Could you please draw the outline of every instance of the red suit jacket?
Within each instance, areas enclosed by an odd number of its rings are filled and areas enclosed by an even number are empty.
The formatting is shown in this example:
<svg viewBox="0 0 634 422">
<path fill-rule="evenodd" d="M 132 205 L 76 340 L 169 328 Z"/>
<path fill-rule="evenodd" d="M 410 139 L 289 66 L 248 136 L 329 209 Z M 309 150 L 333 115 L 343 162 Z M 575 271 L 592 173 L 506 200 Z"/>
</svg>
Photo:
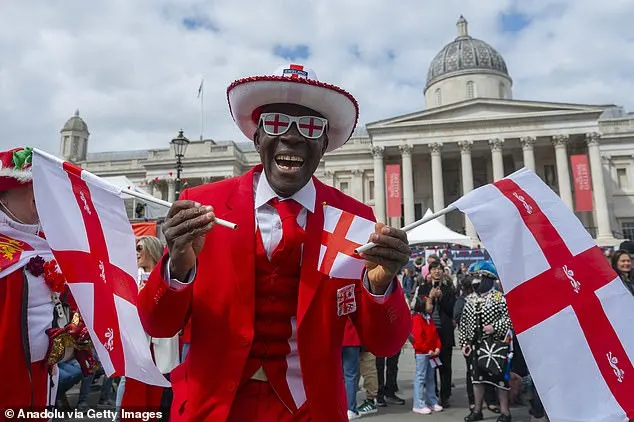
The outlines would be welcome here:
<svg viewBox="0 0 634 422">
<path fill-rule="evenodd" d="M 4 363 L 2 367 L 2 376 L 3 382 L 0 383 L 0 421 L 5 419 L 5 408 L 22 408 L 26 410 L 42 410 L 47 404 L 49 375 L 48 371 L 49 367 L 44 360 L 31 363 L 29 354 L 27 318 L 25 307 L 28 295 L 23 267 L 0 279 L 0 362 Z M 51 312 L 51 321 L 53 316 Z"/>
<path fill-rule="evenodd" d="M 206 236 L 204 247 L 199 256 L 195 280 L 183 290 L 170 289 L 164 278 L 163 271 L 167 258 L 163 257 L 139 295 L 138 306 L 142 323 L 150 337 L 172 337 L 191 321 L 191 347 L 185 362 L 174 370 L 171 376 L 174 392 L 172 420 L 196 420 L 221 421 L 226 420 L 236 393 L 251 346 L 254 332 L 255 225 L 253 172 L 262 172 L 261 164 L 243 176 L 186 190 L 180 197 L 214 207 L 216 216 L 238 224 L 237 231 L 217 226 Z M 374 219 L 370 208 L 313 178 L 316 190 L 315 212 L 308 214 L 300 280 L 297 316 L 297 342 L 304 386 L 312 420 L 319 422 L 347 421 L 346 404 L 341 358 L 342 340 L 346 321 L 351 318 L 365 347 L 377 356 L 391 356 L 401 349 L 411 330 L 411 315 L 398 282 L 386 302 L 379 304 L 359 281 L 332 279 L 318 272 L 317 268 L 323 225 L 323 202 L 368 219 Z M 336 290 L 355 282 L 357 311 L 349 315 L 337 316 Z"/>
</svg>

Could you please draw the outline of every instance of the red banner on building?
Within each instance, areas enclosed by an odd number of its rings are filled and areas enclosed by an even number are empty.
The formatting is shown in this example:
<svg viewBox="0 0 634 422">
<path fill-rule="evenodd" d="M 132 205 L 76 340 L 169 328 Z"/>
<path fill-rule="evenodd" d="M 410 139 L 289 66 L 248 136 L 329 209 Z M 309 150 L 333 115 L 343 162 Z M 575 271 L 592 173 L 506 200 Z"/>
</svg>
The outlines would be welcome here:
<svg viewBox="0 0 634 422">
<path fill-rule="evenodd" d="M 401 205 L 402 203 L 401 196 L 401 189 L 400 164 L 392 164 L 385 167 L 386 171 L 387 211 L 387 217 L 402 217 Z"/>
<path fill-rule="evenodd" d="M 576 200 L 575 209 L 577 211 L 593 211 L 593 199 L 591 182 L 590 177 L 590 169 L 587 155 L 582 154 L 580 155 L 574 155 L 570 157 L 575 190 L 575 196 Z"/>
</svg>

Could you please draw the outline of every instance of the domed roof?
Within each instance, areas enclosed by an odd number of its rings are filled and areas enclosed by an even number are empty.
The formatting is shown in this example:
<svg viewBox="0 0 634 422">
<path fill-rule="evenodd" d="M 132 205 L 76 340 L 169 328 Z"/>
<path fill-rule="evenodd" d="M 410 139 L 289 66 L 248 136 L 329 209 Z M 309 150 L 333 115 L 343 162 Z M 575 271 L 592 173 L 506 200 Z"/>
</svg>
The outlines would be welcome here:
<svg viewBox="0 0 634 422">
<path fill-rule="evenodd" d="M 458 35 L 455 40 L 445 46 L 434 58 L 429 67 L 426 86 L 426 90 L 433 83 L 451 76 L 468 73 L 493 73 L 511 79 L 508 73 L 506 64 L 503 58 L 495 49 L 485 42 L 468 35 L 468 24 L 465 18 L 461 15 L 457 23 Z"/>
<path fill-rule="evenodd" d="M 70 131 L 83 132 L 89 133 L 87 125 L 83 119 L 79 116 L 79 110 L 76 110 L 75 114 L 70 118 L 66 122 L 60 132 Z"/>
</svg>

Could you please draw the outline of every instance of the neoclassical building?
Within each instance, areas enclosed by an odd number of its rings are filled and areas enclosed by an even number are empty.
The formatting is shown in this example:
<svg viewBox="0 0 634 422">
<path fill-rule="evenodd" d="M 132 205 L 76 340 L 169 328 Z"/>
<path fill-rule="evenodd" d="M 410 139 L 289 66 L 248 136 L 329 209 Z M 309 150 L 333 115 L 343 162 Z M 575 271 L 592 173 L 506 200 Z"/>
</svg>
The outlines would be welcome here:
<svg viewBox="0 0 634 422">
<path fill-rule="evenodd" d="M 362 126 L 343 147 L 325 156 L 316 174 L 318 178 L 372 206 L 379 220 L 386 221 L 385 165 L 400 164 L 402 187 L 402 218 L 392 218 L 391 224 L 406 224 L 422 217 L 427 208 L 438 210 L 475 188 L 497 180 L 523 167 L 533 168 L 572 210 L 576 209 L 575 184 L 569 158 L 574 155 L 587 155 L 592 191 L 592 210 L 575 213 L 600 245 L 616 244 L 615 238 L 634 238 L 634 114 L 627 113 L 620 106 L 540 102 L 513 98 L 513 81 L 503 58 L 490 44 L 469 35 L 467 20 L 461 16 L 457 23 L 457 36 L 435 56 L 429 66 L 424 92 L 425 108 L 405 115 L 391 117 Z M 88 153 L 89 130 L 86 124 L 77 111 L 61 129 L 60 154 L 101 177 L 126 176 L 132 183 L 170 202 L 175 199 L 175 159 L 169 148 L 149 150 Z M 191 142 L 184 159 L 183 178 L 189 187 L 242 174 L 260 160 L 251 142 L 207 140 Z M 476 238 L 474 229 L 461 213 L 453 212 L 443 220 L 449 228 Z"/>
</svg>

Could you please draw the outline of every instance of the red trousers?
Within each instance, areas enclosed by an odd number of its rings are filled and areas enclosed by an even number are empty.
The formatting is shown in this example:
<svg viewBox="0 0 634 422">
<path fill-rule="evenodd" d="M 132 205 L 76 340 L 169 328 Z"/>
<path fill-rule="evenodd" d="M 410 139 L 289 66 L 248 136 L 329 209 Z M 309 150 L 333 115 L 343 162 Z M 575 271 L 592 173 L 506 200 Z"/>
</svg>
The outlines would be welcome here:
<svg viewBox="0 0 634 422">
<path fill-rule="evenodd" d="M 165 388 L 146 384 L 131 378 L 126 377 L 124 393 L 122 399 L 121 408 L 132 412 L 147 411 L 158 411 L 160 406 L 164 389 Z M 122 420 L 131 420 L 128 418 L 122 418 Z"/>
<path fill-rule="evenodd" d="M 310 422 L 310 417 L 308 409 L 308 404 L 306 403 L 293 415 L 280 400 L 268 382 L 250 380 L 238 389 L 228 417 L 227 422 L 249 422 L 253 421 L 262 422 Z"/>
</svg>

